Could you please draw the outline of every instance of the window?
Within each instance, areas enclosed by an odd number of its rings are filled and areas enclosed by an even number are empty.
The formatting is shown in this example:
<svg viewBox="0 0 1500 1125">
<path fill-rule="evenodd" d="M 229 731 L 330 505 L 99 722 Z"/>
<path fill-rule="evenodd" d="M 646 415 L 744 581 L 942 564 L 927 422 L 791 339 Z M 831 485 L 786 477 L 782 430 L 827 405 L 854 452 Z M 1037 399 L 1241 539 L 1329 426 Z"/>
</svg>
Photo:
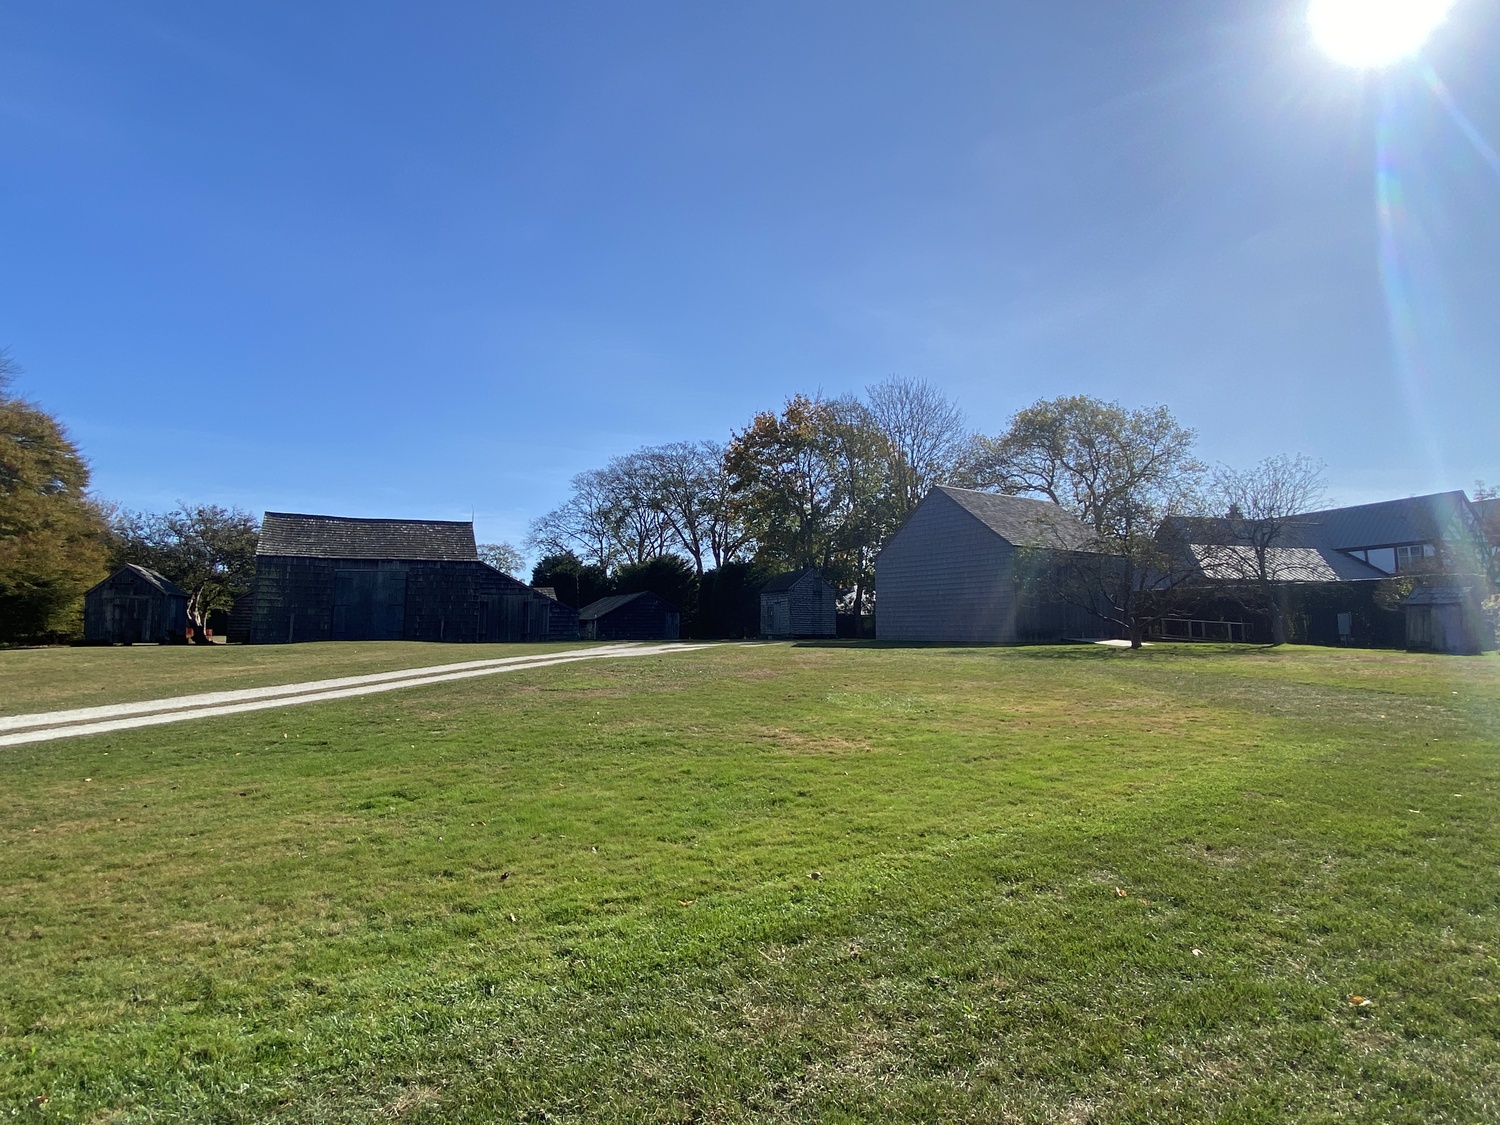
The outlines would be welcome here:
<svg viewBox="0 0 1500 1125">
<path fill-rule="evenodd" d="M 1423 544 L 1413 544 L 1397 547 L 1395 550 L 1397 571 L 1408 571 L 1417 563 L 1435 553 L 1429 545 Z"/>
</svg>

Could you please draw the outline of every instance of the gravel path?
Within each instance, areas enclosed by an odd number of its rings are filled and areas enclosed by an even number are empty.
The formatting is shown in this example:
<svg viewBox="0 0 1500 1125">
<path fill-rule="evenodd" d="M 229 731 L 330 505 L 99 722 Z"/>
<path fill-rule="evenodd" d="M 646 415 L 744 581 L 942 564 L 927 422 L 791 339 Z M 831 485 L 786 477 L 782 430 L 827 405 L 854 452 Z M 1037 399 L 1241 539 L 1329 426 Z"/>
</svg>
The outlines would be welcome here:
<svg viewBox="0 0 1500 1125">
<path fill-rule="evenodd" d="M 0 747 L 277 708 L 300 704 L 349 698 L 407 688 L 588 660 L 614 659 L 694 651 L 710 646 L 676 643 L 655 645 L 626 645 L 564 651 L 538 655 L 475 661 L 276 686 L 209 693 L 52 712 L 0 717 Z"/>
</svg>

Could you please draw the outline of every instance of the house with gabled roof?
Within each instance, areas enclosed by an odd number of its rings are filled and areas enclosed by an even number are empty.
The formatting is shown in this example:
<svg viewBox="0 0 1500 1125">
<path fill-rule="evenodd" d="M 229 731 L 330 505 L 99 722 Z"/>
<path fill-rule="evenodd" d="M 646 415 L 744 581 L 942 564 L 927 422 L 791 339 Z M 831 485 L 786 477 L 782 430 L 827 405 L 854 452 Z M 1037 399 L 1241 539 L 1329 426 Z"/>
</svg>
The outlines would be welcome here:
<svg viewBox="0 0 1500 1125">
<path fill-rule="evenodd" d="M 1009 643 L 1107 636 L 1104 624 L 1080 608 L 1042 598 L 1026 579 L 1051 556 L 1089 550 L 1090 530 L 1066 510 L 1046 501 L 938 485 L 929 491 L 897 532 L 886 543 L 876 559 L 876 635 L 881 640 L 918 643 Z"/>
<path fill-rule="evenodd" d="M 1165 522 L 1160 535 L 1179 544 L 1197 566 L 1202 607 L 1213 603 L 1220 614 L 1235 588 L 1268 581 L 1279 588 L 1284 611 L 1297 620 L 1297 638 L 1311 643 L 1401 645 L 1405 623 L 1426 619 L 1432 604 L 1469 606 L 1481 600 L 1492 583 L 1493 549 L 1486 537 L 1482 511 L 1460 490 L 1304 513 L 1281 520 L 1272 535 L 1264 525 L 1236 517 L 1176 519 Z M 1428 593 L 1416 598 L 1404 619 L 1395 603 L 1376 597 L 1382 590 L 1392 597 L 1417 596 L 1412 586 L 1447 590 L 1436 603 Z M 1445 644 L 1433 629 L 1418 627 L 1424 648 Z M 1256 633 L 1255 622 L 1246 622 L 1248 639 Z M 1456 626 L 1441 636 L 1459 636 Z"/>
<path fill-rule="evenodd" d="M 90 644 L 181 643 L 186 642 L 188 593 L 153 569 L 134 564 L 126 564 L 84 594 L 84 638 Z"/>
<path fill-rule="evenodd" d="M 825 580 L 819 568 L 811 566 L 772 577 L 760 590 L 760 636 L 774 639 L 829 637 L 837 636 L 837 589 Z"/>
<path fill-rule="evenodd" d="M 682 611 L 653 592 L 641 591 L 602 598 L 581 609 L 578 614 L 582 638 L 590 640 L 679 640 Z"/>
<path fill-rule="evenodd" d="M 488 642 L 575 639 L 579 635 L 576 611 L 479 560 L 472 523 L 459 521 L 376 519 L 270 512 L 263 519 L 253 590 L 233 614 L 250 644 L 338 640 L 424 640 L 454 642 Z"/>
</svg>

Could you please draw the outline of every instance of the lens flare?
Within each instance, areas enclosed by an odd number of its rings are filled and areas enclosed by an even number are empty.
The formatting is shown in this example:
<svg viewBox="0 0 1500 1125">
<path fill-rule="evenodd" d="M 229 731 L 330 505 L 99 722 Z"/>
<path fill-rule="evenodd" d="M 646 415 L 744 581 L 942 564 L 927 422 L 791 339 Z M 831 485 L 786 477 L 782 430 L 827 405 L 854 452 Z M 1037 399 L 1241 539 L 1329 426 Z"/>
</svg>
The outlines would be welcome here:
<svg viewBox="0 0 1500 1125">
<path fill-rule="evenodd" d="M 1388 65 L 1415 52 L 1446 18 L 1455 0 L 1311 0 L 1308 9 L 1308 22 L 1313 38 L 1323 51 L 1338 63 L 1355 68 L 1376 68 Z"/>
</svg>

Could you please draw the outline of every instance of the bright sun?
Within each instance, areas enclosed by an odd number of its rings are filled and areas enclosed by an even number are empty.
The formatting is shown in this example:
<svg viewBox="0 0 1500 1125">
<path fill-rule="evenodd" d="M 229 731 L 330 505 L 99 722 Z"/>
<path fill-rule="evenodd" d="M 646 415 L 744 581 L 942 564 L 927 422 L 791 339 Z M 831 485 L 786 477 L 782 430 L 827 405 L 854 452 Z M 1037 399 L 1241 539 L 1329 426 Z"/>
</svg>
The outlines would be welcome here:
<svg viewBox="0 0 1500 1125">
<path fill-rule="evenodd" d="M 1455 0 L 1310 0 L 1308 19 L 1314 40 L 1335 61 L 1351 67 L 1371 68 L 1384 66 L 1416 51 L 1445 18 Z"/>
</svg>

